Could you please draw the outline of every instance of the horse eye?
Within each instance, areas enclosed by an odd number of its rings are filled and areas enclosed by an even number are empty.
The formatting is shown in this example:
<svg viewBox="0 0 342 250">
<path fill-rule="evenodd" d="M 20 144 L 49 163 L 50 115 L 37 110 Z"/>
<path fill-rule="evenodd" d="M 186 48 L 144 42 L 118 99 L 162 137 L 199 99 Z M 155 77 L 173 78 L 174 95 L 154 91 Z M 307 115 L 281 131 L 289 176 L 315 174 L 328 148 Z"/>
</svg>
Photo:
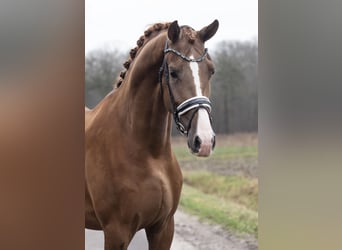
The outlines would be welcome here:
<svg viewBox="0 0 342 250">
<path fill-rule="evenodd" d="M 211 75 L 214 75 L 215 74 L 215 70 L 213 68 L 211 71 Z"/>
<path fill-rule="evenodd" d="M 176 71 L 172 71 L 171 70 L 170 75 L 172 78 L 177 78 L 178 76 Z"/>
</svg>

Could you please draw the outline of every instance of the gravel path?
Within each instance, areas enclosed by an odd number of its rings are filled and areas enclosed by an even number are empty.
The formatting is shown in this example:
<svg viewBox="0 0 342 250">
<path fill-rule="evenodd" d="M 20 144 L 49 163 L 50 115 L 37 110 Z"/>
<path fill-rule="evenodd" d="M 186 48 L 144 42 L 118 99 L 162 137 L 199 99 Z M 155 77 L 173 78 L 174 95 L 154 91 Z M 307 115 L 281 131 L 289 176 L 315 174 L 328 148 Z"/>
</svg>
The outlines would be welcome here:
<svg viewBox="0 0 342 250">
<path fill-rule="evenodd" d="M 175 216 L 175 234 L 171 250 L 221 250 L 225 249 L 230 250 L 256 250 L 258 249 L 256 240 L 250 237 L 237 237 L 230 233 L 224 230 L 219 226 L 209 224 L 201 222 L 195 217 L 178 210 Z M 85 230 L 85 250 L 103 250 L 103 235 L 102 231 Z M 128 249 L 131 250 L 148 250 L 147 240 L 144 231 L 140 230 L 135 236 Z"/>
</svg>

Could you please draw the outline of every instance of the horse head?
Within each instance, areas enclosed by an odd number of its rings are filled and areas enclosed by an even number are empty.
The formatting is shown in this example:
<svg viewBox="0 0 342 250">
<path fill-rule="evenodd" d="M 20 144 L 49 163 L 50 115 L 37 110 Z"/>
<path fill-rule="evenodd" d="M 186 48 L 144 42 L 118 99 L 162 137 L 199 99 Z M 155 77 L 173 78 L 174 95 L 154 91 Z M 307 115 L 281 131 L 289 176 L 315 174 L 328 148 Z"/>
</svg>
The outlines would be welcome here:
<svg viewBox="0 0 342 250">
<path fill-rule="evenodd" d="M 167 37 L 164 49 L 164 58 L 160 71 L 159 82 L 163 85 L 161 86 L 164 104 L 173 115 L 177 127 L 180 132 L 187 136 L 188 145 L 192 153 L 196 155 L 205 157 L 210 155 L 215 146 L 215 134 L 212 127 L 211 114 L 211 104 L 209 99 L 210 91 L 210 79 L 214 72 L 214 65 L 204 45 L 217 31 L 219 23 L 216 19 L 214 22 L 198 31 L 196 31 L 188 26 L 181 26 L 175 21 L 170 25 L 167 31 Z"/>
</svg>

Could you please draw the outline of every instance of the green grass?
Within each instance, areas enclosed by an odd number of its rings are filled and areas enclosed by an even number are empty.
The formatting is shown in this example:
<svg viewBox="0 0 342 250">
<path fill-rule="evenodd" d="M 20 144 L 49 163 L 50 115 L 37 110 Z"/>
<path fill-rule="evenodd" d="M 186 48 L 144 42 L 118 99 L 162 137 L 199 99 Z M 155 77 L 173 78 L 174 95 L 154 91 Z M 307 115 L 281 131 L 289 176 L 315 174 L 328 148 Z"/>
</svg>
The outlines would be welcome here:
<svg viewBox="0 0 342 250">
<path fill-rule="evenodd" d="M 214 151 L 212 157 L 218 159 L 226 159 L 240 157 L 256 157 L 257 155 L 257 147 L 255 146 L 242 146 L 244 147 L 239 146 L 231 147 L 226 146 L 224 147 L 217 147 Z"/>
<path fill-rule="evenodd" d="M 245 233 L 253 235 L 257 238 L 258 224 L 258 181 L 256 173 L 258 150 L 257 143 L 249 143 L 248 140 L 240 140 L 232 137 L 227 139 L 223 138 L 221 140 L 224 144 L 216 147 L 212 155 L 208 158 L 199 158 L 191 154 L 185 143 L 178 141 L 173 144 L 173 149 L 182 168 L 184 179 L 184 183 L 180 203 L 180 207 L 187 212 L 196 215 L 201 218 L 220 225 L 229 230 L 239 233 Z"/>
<path fill-rule="evenodd" d="M 184 178 L 184 182 L 189 185 L 207 194 L 211 194 L 224 199 L 232 201 L 236 203 L 254 211 L 257 211 L 258 193 L 258 183 L 257 179 L 252 179 L 240 176 L 224 176 L 209 172 L 205 171 L 183 171 Z"/>
<path fill-rule="evenodd" d="M 180 203 L 181 207 L 187 212 L 199 216 L 199 217 L 221 225 L 227 229 L 232 230 L 238 233 L 246 233 L 251 234 L 257 237 L 257 223 L 258 217 L 257 212 L 248 209 L 243 206 L 239 205 L 235 203 L 225 199 L 219 198 L 213 195 L 206 194 L 186 184 L 184 184 Z"/>
<path fill-rule="evenodd" d="M 255 146 L 238 146 L 232 147 L 224 146 L 222 147 L 218 147 L 214 150 L 212 155 L 207 159 L 214 160 L 220 160 L 236 158 L 249 157 L 257 157 L 258 152 L 257 151 L 257 147 Z M 190 153 L 189 152 L 189 148 L 188 150 L 187 146 L 174 145 L 173 150 L 176 155 L 177 159 L 181 161 L 188 160 L 208 160 L 206 159 L 199 159 L 195 156 Z"/>
</svg>

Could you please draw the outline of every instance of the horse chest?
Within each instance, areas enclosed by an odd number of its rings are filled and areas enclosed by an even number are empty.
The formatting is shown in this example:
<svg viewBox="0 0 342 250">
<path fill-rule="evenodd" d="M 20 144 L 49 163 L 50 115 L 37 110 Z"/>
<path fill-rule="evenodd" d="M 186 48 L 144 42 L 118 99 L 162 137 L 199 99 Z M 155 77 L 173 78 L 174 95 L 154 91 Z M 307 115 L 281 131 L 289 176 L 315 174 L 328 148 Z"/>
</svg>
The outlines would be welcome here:
<svg viewBox="0 0 342 250">
<path fill-rule="evenodd" d="M 167 163 L 163 162 L 156 162 L 149 162 L 144 171 L 144 178 L 140 178 L 140 182 L 137 185 L 136 193 L 139 198 L 135 200 L 135 213 L 140 214 L 143 221 L 141 223 L 145 225 L 159 220 L 163 220 L 175 211 L 178 203 L 181 188 L 182 178 L 175 169 L 177 169 L 178 165 L 174 168 L 170 168 L 170 166 L 166 166 Z"/>
<path fill-rule="evenodd" d="M 177 195 L 172 187 L 170 179 L 165 172 L 161 171 L 153 171 L 150 177 L 146 179 L 140 187 L 139 191 L 139 195 L 142 197 L 141 202 L 141 206 L 143 214 L 150 214 L 154 217 L 162 218 L 168 216 L 173 209 L 175 204 L 176 204 L 175 199 Z"/>
</svg>

